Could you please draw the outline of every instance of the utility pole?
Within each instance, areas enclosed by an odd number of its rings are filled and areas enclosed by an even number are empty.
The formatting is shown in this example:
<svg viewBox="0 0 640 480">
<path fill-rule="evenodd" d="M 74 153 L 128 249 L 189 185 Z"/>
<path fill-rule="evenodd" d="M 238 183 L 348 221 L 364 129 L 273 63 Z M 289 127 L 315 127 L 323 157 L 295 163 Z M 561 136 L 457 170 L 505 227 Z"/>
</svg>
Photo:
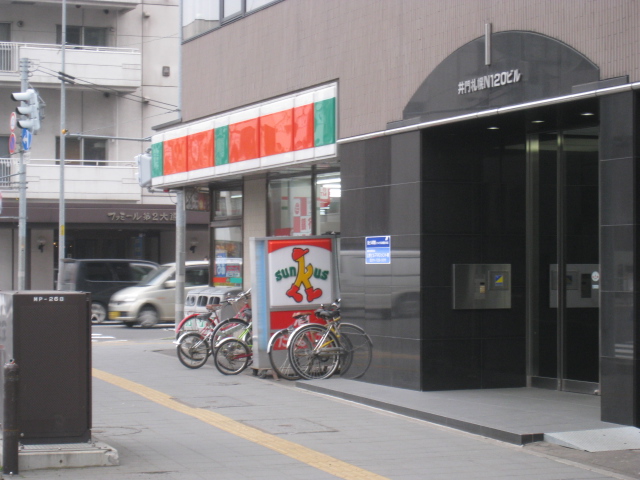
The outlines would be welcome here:
<svg viewBox="0 0 640 480">
<path fill-rule="evenodd" d="M 185 192 L 182 187 L 181 189 L 176 190 L 176 270 L 175 301 L 175 325 L 177 326 L 184 316 L 184 311 L 185 293 L 184 289 L 185 283 L 185 270 L 186 248 L 185 233 L 186 235 L 186 207 Z"/>
<path fill-rule="evenodd" d="M 59 289 L 62 284 L 63 261 L 66 256 L 65 208 L 65 182 L 64 178 L 66 146 L 66 94 L 65 67 L 66 31 L 67 27 L 66 20 L 67 16 L 66 7 L 66 0 L 62 0 L 62 11 L 61 66 L 61 73 L 60 77 L 61 83 L 60 116 L 60 127 L 61 131 L 60 138 L 60 167 L 59 190 L 59 227 L 58 250 L 58 279 L 57 284 Z"/>
<path fill-rule="evenodd" d="M 27 201 L 26 196 L 26 169 L 24 159 L 24 136 L 30 134 L 26 128 L 22 128 L 22 134 L 19 161 L 19 228 L 18 243 L 19 247 L 18 262 L 18 291 L 26 290 L 26 222 L 27 224 L 26 205 Z M 28 79 L 29 59 L 20 58 L 20 67 L 21 91 L 25 93 L 28 89 Z"/>
<path fill-rule="evenodd" d="M 16 123 L 22 130 L 19 153 L 19 213 L 18 217 L 19 227 L 18 242 L 19 246 L 18 257 L 18 290 L 26 290 L 26 250 L 27 228 L 26 169 L 24 152 L 31 149 L 32 135 L 37 133 L 40 128 L 40 99 L 37 91 L 28 85 L 28 76 L 30 61 L 26 58 L 20 58 L 20 67 L 21 91 L 10 94 L 13 100 L 22 102 L 15 110 L 21 117 Z"/>
</svg>

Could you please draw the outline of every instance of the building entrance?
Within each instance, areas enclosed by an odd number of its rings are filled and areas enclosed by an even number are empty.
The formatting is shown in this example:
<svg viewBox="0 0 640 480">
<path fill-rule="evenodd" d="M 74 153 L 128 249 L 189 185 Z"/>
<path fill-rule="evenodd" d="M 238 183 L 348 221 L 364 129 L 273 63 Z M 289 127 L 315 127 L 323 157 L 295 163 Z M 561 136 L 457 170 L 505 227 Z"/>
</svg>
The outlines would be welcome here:
<svg viewBox="0 0 640 480">
<path fill-rule="evenodd" d="M 598 195 L 598 128 L 593 127 L 581 129 L 531 134 L 527 135 L 527 263 L 528 375 L 532 385 L 574 392 L 593 393 L 598 390 L 599 374 L 599 222 Z"/>
</svg>

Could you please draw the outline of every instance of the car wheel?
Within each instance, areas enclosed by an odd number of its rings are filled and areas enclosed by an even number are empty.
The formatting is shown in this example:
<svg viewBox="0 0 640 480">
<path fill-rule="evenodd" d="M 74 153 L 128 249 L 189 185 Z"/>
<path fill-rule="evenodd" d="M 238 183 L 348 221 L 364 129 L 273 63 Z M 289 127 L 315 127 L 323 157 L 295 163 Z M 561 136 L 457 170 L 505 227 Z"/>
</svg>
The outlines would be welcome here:
<svg viewBox="0 0 640 480">
<path fill-rule="evenodd" d="M 152 307 L 144 307 L 140 312 L 137 319 L 139 324 L 143 328 L 150 328 L 157 324 L 159 320 L 158 314 L 156 310 Z"/>
<path fill-rule="evenodd" d="M 91 307 L 91 319 L 92 323 L 101 323 L 105 321 L 107 317 L 107 311 L 104 305 L 98 302 L 92 302 Z"/>
</svg>

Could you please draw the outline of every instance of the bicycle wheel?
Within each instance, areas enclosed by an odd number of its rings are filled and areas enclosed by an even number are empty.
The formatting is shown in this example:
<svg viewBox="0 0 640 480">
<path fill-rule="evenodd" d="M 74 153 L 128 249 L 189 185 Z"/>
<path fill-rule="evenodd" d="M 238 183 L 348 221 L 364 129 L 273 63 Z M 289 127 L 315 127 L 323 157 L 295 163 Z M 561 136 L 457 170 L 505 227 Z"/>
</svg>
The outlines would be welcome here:
<svg viewBox="0 0 640 480">
<path fill-rule="evenodd" d="M 289 359 L 287 348 L 287 342 L 291 333 L 288 329 L 284 329 L 277 332 L 270 338 L 267 349 L 269 360 L 273 370 L 279 378 L 283 378 L 287 380 L 296 380 L 300 378 L 293 368 Z"/>
<path fill-rule="evenodd" d="M 177 355 L 181 363 L 186 367 L 194 369 L 201 367 L 205 364 L 211 352 L 209 346 L 207 339 L 202 337 L 198 332 L 190 332 L 182 335 L 177 346 Z"/>
<path fill-rule="evenodd" d="M 372 360 L 372 343 L 369 337 L 362 328 L 356 325 L 342 322 L 338 328 L 340 341 L 344 349 L 344 353 L 341 358 L 340 373 L 342 377 L 353 379 L 362 377 L 368 369 Z"/>
<path fill-rule="evenodd" d="M 241 373 L 251 362 L 252 353 L 248 346 L 243 342 L 235 338 L 226 338 L 219 343 L 217 348 L 213 354 L 215 366 L 222 374 L 229 375 L 233 375 Z"/>
<path fill-rule="evenodd" d="M 341 347 L 336 336 L 324 326 L 316 324 L 309 324 L 294 332 L 289 341 L 288 353 L 291 366 L 300 377 L 310 380 L 328 378 L 338 369 L 339 365 Z"/>
<path fill-rule="evenodd" d="M 212 351 L 216 350 L 217 346 L 223 339 L 231 337 L 236 338 L 244 333 L 250 325 L 247 322 L 239 319 L 231 318 L 220 323 L 214 327 L 211 338 L 211 347 Z"/>
</svg>

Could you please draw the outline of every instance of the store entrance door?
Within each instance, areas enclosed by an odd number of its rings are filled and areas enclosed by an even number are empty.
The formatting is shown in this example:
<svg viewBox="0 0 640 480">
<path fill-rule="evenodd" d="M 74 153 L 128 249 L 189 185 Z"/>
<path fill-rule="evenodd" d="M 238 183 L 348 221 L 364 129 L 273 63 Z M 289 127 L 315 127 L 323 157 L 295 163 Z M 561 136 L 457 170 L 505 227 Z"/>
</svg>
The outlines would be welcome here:
<svg viewBox="0 0 640 480">
<path fill-rule="evenodd" d="M 598 128 L 583 129 L 531 134 L 527 138 L 527 216 L 527 309 L 529 333 L 528 338 L 528 375 L 532 386 L 592 394 L 598 390 L 599 378 L 599 226 L 598 203 Z"/>
</svg>

